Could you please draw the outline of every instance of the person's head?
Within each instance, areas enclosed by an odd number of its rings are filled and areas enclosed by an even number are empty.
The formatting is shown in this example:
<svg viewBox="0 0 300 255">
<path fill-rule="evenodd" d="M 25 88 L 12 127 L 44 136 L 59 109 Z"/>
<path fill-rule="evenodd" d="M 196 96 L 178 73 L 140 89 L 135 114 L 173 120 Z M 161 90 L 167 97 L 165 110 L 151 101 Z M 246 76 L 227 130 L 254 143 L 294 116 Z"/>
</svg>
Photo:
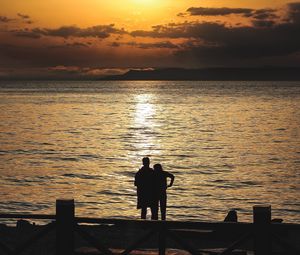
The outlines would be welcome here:
<svg viewBox="0 0 300 255">
<path fill-rule="evenodd" d="M 148 167 L 149 167 L 150 163 L 150 159 L 148 157 L 144 157 L 142 160 L 143 164 L 143 166 Z"/>
<path fill-rule="evenodd" d="M 163 169 L 161 164 L 156 164 L 152 167 L 154 167 L 154 171 L 162 171 Z"/>
</svg>

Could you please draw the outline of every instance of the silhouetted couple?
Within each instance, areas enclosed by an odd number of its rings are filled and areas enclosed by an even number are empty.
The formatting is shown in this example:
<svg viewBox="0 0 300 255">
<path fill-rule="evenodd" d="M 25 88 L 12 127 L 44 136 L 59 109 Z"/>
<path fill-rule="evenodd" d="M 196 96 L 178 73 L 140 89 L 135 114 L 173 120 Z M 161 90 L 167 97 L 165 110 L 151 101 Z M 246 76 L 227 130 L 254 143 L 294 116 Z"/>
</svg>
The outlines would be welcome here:
<svg viewBox="0 0 300 255">
<path fill-rule="evenodd" d="M 159 206 L 161 213 L 161 220 L 166 220 L 167 196 L 167 188 L 172 186 L 174 181 L 174 175 L 168 172 L 163 170 L 161 164 L 154 164 L 154 169 L 150 168 L 150 159 L 146 156 L 143 160 L 143 167 L 139 169 L 135 176 L 135 186 L 137 186 L 137 208 L 141 210 L 141 218 L 146 219 L 147 212 L 147 208 L 151 208 L 151 219 L 158 220 L 158 212 Z M 169 186 L 167 183 L 167 178 L 171 179 Z"/>
</svg>

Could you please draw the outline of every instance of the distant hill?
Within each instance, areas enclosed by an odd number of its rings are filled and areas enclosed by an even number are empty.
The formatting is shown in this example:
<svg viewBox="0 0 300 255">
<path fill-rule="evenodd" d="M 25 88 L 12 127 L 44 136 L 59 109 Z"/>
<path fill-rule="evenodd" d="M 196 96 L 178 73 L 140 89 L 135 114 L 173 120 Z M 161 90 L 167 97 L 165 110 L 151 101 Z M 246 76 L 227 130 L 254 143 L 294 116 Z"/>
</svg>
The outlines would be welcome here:
<svg viewBox="0 0 300 255">
<path fill-rule="evenodd" d="M 285 81 L 296 81 L 300 80 L 300 68 L 217 68 L 195 69 L 167 68 L 165 69 L 143 70 L 131 70 L 121 75 L 106 76 L 102 80 L 209 80 L 216 80 L 229 81 L 246 80 L 253 81 L 257 80 L 262 81 L 267 80 L 274 81 L 278 80 Z"/>
<path fill-rule="evenodd" d="M 300 67 L 285 68 L 281 67 L 264 67 L 262 68 L 211 68 L 195 69 L 173 68 L 149 69 L 145 70 L 133 69 L 123 74 L 106 76 L 100 75 L 85 75 L 69 73 L 65 74 L 65 73 L 58 75 L 50 73 L 48 74 L 33 75 L 25 76 L 27 75 L 16 76 L 12 75 L 8 76 L 0 76 L 0 81 L 19 80 L 67 80 L 71 81 L 98 80 L 173 80 L 178 81 L 182 80 L 201 81 L 300 81 Z"/>
</svg>

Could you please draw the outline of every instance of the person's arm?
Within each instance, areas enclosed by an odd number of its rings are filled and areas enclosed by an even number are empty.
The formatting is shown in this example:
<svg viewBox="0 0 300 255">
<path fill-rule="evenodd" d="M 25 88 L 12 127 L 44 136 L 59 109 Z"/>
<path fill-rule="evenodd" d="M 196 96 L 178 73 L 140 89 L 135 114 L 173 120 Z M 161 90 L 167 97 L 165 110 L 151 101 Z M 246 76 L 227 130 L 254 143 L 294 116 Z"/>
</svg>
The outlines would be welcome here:
<svg viewBox="0 0 300 255">
<path fill-rule="evenodd" d="M 137 186 L 138 186 L 138 173 L 136 173 L 135 176 L 134 181 L 134 185 Z"/>
<path fill-rule="evenodd" d="M 172 187 L 175 179 L 175 176 L 173 174 L 169 173 L 168 172 L 167 177 L 169 177 L 171 179 L 170 184 L 169 183 L 168 187 Z"/>
</svg>

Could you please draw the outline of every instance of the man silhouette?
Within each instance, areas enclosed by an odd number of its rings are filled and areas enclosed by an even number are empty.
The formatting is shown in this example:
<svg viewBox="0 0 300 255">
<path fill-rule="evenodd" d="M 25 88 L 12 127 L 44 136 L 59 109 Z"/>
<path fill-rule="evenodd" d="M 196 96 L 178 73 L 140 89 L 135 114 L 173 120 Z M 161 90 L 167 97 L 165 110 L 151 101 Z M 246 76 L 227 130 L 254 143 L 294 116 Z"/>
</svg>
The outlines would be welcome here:
<svg viewBox="0 0 300 255">
<path fill-rule="evenodd" d="M 150 168 L 150 160 L 148 157 L 144 157 L 142 161 L 143 163 L 143 167 L 139 169 L 135 176 L 135 181 L 134 183 L 137 188 L 137 209 L 141 209 L 141 219 L 146 219 L 147 213 L 147 208 L 150 207 L 151 211 L 151 219 L 157 219 L 158 215 L 157 217 L 158 212 L 157 203 L 155 203 L 155 197 L 153 183 L 154 185 L 154 173 L 152 168 Z"/>
</svg>

